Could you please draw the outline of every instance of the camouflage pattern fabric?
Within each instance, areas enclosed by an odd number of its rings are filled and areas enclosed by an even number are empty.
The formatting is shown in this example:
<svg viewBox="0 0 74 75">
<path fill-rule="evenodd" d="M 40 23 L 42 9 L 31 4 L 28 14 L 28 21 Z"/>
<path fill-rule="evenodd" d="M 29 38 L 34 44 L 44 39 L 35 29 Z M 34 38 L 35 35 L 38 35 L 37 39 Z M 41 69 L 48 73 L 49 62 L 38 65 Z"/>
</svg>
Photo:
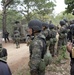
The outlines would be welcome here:
<svg viewBox="0 0 74 75">
<path fill-rule="evenodd" d="M 13 31 L 15 32 L 14 35 L 15 42 L 16 44 L 16 48 L 19 48 L 20 46 L 20 34 L 18 30 Z"/>
<path fill-rule="evenodd" d="M 61 27 L 58 33 L 59 33 L 59 41 L 58 45 L 63 46 L 61 45 L 66 45 L 67 43 L 67 30 L 64 26 L 62 27 Z"/>
<path fill-rule="evenodd" d="M 56 34 L 57 34 L 56 30 L 52 29 L 51 31 L 51 35 L 49 47 L 50 52 L 52 55 L 53 57 L 55 54 L 55 44 L 57 39 L 56 38 Z"/>
<path fill-rule="evenodd" d="M 49 50 L 50 41 L 51 37 L 50 39 L 51 35 L 51 31 L 48 29 L 46 29 L 41 33 L 46 36 L 46 45 L 47 49 L 46 47 L 47 51 L 45 55 L 44 56 L 44 60 L 47 67 L 48 64 L 49 66 L 52 60 L 52 56 Z"/>
<path fill-rule="evenodd" d="M 47 49 L 50 43 L 51 33 L 52 32 L 48 29 L 45 30 L 41 33 L 46 36 L 46 39 Z"/>
<path fill-rule="evenodd" d="M 44 56 L 42 55 L 42 50 L 43 50 L 43 41 L 40 38 L 45 39 L 46 37 L 44 35 L 42 35 L 42 33 L 38 35 L 35 36 L 35 38 L 33 39 L 33 41 L 31 41 L 31 43 L 30 43 L 30 61 L 29 61 L 30 73 L 31 73 L 31 75 L 45 75 L 45 65 L 43 61 L 43 64 L 42 64 L 42 69 L 40 68 L 40 63 L 42 63 L 41 61 L 42 61 L 43 58 L 41 57 Z M 41 37 L 39 38 L 39 37 Z"/>
<path fill-rule="evenodd" d="M 59 34 L 59 39 L 58 44 L 58 52 L 57 52 L 59 55 L 60 51 L 59 50 L 61 50 L 61 47 L 65 46 L 67 43 L 67 32 L 68 32 L 65 26 L 64 26 L 60 28 L 58 32 Z M 64 52 L 65 52 L 65 51 L 64 50 Z"/>
</svg>

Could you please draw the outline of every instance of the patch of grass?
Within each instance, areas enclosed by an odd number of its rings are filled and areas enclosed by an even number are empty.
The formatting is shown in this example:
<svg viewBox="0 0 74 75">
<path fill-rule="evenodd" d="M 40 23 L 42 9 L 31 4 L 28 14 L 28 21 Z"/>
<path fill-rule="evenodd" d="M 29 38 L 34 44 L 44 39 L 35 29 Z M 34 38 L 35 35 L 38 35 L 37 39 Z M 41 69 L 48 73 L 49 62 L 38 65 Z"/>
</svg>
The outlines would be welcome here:
<svg viewBox="0 0 74 75">
<path fill-rule="evenodd" d="M 59 51 L 59 55 L 56 61 L 59 63 L 60 63 L 60 61 L 67 58 L 66 51 L 66 46 L 62 46 Z"/>
</svg>

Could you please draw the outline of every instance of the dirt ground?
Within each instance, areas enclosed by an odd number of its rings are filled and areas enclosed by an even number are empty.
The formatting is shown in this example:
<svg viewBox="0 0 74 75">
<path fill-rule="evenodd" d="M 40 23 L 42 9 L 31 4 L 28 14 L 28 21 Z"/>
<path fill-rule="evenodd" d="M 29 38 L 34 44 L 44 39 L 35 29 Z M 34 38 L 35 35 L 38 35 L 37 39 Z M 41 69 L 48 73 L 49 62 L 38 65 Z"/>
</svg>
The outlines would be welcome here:
<svg viewBox="0 0 74 75">
<path fill-rule="evenodd" d="M 16 49 L 16 45 L 13 43 L 12 42 L 6 43 L 3 42 L 3 47 L 7 49 L 8 53 L 8 57 L 7 61 L 10 68 L 13 74 L 14 75 L 29 75 L 29 69 L 28 65 L 29 57 L 29 48 L 25 43 L 21 43 L 20 46 L 20 48 Z M 70 59 L 66 59 L 66 62 L 62 64 L 59 64 L 55 65 L 54 63 L 47 67 L 46 70 L 46 75 L 71 75 L 69 73 L 70 67 L 69 63 L 70 65 L 69 61 L 70 63 Z"/>
<path fill-rule="evenodd" d="M 22 67 L 27 68 L 28 68 L 29 54 L 29 48 L 25 43 L 21 43 L 20 46 L 20 48 L 16 49 L 16 45 L 15 44 L 11 42 L 9 43 L 4 43 L 3 41 L 3 47 L 7 49 L 8 55 L 8 57 L 7 62 L 13 74 L 16 75 L 16 73 L 18 70 L 24 68 Z"/>
</svg>

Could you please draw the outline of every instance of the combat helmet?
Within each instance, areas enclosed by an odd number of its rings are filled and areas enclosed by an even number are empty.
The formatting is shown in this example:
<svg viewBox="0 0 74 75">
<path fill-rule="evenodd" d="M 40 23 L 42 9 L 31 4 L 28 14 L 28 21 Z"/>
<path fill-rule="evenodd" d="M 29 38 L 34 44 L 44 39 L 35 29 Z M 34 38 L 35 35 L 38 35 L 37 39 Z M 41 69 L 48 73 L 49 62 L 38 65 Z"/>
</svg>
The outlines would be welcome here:
<svg viewBox="0 0 74 75">
<path fill-rule="evenodd" d="M 42 22 L 38 20 L 32 20 L 28 23 L 28 27 L 34 30 L 35 31 L 41 31 L 42 29 Z"/>
<path fill-rule="evenodd" d="M 63 20 L 67 23 L 68 21 L 65 17 Z"/>
<path fill-rule="evenodd" d="M 43 22 L 42 25 L 43 26 L 47 28 L 48 28 L 49 25 L 47 24 L 49 23 Z"/>
<path fill-rule="evenodd" d="M 60 23 L 61 27 L 62 26 L 66 24 L 64 20 L 61 20 Z"/>
<path fill-rule="evenodd" d="M 74 24 L 74 20 L 70 20 L 70 25 L 73 24 Z"/>
<path fill-rule="evenodd" d="M 54 29 L 55 27 L 55 25 L 53 24 L 49 24 L 49 29 Z"/>
</svg>

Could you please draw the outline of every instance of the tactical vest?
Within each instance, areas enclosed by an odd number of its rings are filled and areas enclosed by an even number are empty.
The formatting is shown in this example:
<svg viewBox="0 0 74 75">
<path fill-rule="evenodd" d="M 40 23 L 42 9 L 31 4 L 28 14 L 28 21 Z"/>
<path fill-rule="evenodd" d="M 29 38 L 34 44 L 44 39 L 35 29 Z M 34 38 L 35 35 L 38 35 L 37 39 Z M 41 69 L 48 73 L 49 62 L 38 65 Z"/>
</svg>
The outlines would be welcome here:
<svg viewBox="0 0 74 75">
<path fill-rule="evenodd" d="M 39 48 L 41 49 L 41 54 L 42 52 L 41 57 L 43 59 L 47 49 L 46 42 L 46 40 L 38 36 L 38 37 L 43 43 L 43 47 Z M 30 57 L 31 59 L 32 51 L 32 46 L 30 46 Z"/>
<path fill-rule="evenodd" d="M 42 49 L 41 47 L 41 54 L 42 52 L 41 56 L 42 60 L 43 59 L 45 54 L 47 50 L 46 40 L 40 37 L 38 37 L 41 41 L 42 39 L 43 45 Z"/>
</svg>

